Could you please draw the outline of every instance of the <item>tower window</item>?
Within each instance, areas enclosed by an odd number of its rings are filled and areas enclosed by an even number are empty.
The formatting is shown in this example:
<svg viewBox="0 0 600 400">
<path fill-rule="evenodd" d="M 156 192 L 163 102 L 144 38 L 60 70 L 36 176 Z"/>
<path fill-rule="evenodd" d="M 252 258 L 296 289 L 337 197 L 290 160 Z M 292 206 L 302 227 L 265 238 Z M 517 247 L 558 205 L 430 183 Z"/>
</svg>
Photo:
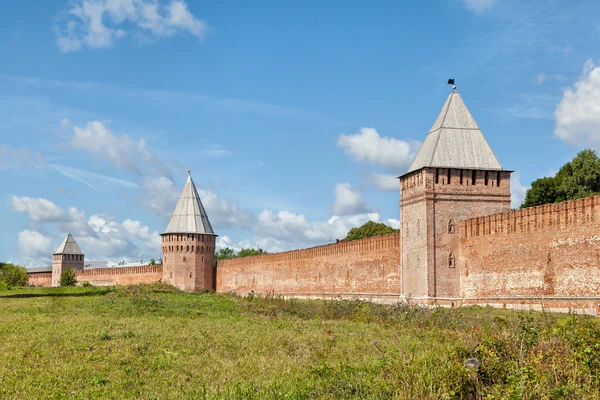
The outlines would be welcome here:
<svg viewBox="0 0 600 400">
<path fill-rule="evenodd" d="M 463 171 L 461 168 L 460 173 L 460 183 L 462 186 L 463 182 Z"/>
<path fill-rule="evenodd" d="M 488 183 L 488 171 L 485 171 L 484 179 L 484 183 L 487 187 Z"/>
<path fill-rule="evenodd" d="M 439 182 L 439 170 L 440 169 L 436 168 L 435 175 L 435 183 L 438 184 Z"/>
<path fill-rule="evenodd" d="M 472 185 L 476 185 L 476 172 L 474 169 L 472 172 Z"/>
<path fill-rule="evenodd" d="M 448 257 L 448 266 L 452 268 L 455 267 L 455 258 L 453 253 L 451 251 Z"/>
<path fill-rule="evenodd" d="M 450 184 L 451 182 L 451 170 L 452 169 L 448 168 L 447 173 L 447 184 Z"/>
<path fill-rule="evenodd" d="M 497 172 L 497 185 L 495 185 L 499 187 L 500 185 L 501 179 L 500 172 Z"/>
<path fill-rule="evenodd" d="M 448 233 L 454 233 L 454 225 L 452 220 L 449 220 L 448 225 Z"/>
<path fill-rule="evenodd" d="M 420 233 L 420 220 L 418 220 L 417 223 L 417 234 L 419 237 Z"/>
</svg>

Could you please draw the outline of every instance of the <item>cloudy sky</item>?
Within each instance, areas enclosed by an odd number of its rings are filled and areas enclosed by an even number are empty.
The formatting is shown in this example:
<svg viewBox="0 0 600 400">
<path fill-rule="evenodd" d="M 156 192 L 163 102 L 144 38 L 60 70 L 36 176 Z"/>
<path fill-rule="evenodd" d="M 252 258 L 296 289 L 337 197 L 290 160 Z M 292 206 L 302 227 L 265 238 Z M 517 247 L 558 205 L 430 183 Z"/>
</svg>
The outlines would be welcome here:
<svg viewBox="0 0 600 400">
<path fill-rule="evenodd" d="M 553 173 L 585 146 L 600 149 L 600 25 L 600 4 L 594 1 L 540 1 L 484 0 L 443 0 L 432 2 L 303 1 L 258 2 L 158 0 L 96 0 L 46 1 L 27 0 L 1 3 L 2 61 L 0 65 L 0 260 L 35 266 L 49 264 L 50 255 L 68 231 L 74 234 L 88 259 L 121 261 L 160 256 L 158 235 L 165 227 L 190 169 L 222 246 L 257 246 L 272 251 L 322 244 L 344 237 L 348 229 L 370 219 L 397 226 L 399 192 L 396 177 L 405 171 L 450 91 L 445 80 L 455 76 L 460 92 L 504 168 L 517 171 L 513 176 L 513 206 L 518 206 L 530 181 Z"/>
</svg>

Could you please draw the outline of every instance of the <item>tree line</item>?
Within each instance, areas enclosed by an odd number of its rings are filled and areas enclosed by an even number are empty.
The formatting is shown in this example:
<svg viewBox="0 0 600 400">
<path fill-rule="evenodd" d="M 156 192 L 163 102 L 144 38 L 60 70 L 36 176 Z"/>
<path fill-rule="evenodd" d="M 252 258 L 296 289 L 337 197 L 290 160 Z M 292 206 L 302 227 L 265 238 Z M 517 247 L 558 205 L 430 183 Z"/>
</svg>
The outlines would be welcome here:
<svg viewBox="0 0 600 400">
<path fill-rule="evenodd" d="M 569 200 L 573 200 L 590 196 L 600 194 L 600 160 L 595 150 L 585 149 L 578 153 L 573 159 L 562 166 L 554 176 L 540 178 L 532 182 L 531 188 L 527 190 L 524 202 L 522 203 L 521 208 L 531 207 L 545 204 L 558 203 Z"/>
</svg>

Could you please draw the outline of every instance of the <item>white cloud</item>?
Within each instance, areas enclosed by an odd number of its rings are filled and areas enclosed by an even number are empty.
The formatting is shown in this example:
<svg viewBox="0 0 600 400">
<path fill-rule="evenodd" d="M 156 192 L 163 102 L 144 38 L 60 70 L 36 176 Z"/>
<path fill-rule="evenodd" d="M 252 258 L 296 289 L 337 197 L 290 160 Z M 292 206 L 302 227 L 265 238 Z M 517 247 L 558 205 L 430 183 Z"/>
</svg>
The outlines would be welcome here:
<svg viewBox="0 0 600 400">
<path fill-rule="evenodd" d="M 333 242 L 337 239 L 343 239 L 352 227 L 359 226 L 370 220 L 378 222 L 380 217 L 378 213 L 363 214 L 348 216 L 333 216 L 329 220 L 312 222 L 307 220 L 304 215 L 299 215 L 285 210 L 275 213 L 270 210 L 265 210 L 258 216 L 258 222 L 254 230 L 256 245 L 270 252 L 276 252 L 315 246 Z"/>
<path fill-rule="evenodd" d="M 236 202 L 219 198 L 214 192 L 199 189 L 198 191 L 202 202 L 205 208 L 212 225 L 215 230 L 236 227 L 244 229 L 250 229 L 254 224 L 256 219 L 254 215 L 250 210 L 239 207 Z M 164 177 L 155 178 L 145 177 L 142 181 L 141 186 L 143 194 L 140 200 L 143 205 L 164 219 L 168 219 L 174 210 L 181 191 L 183 187 L 176 187 L 174 183 L 171 179 Z"/>
<path fill-rule="evenodd" d="M 592 60 L 587 60 L 584 65 L 583 72 L 579 79 L 574 85 L 564 90 L 562 98 L 555 111 L 555 127 L 554 134 L 563 141 L 575 145 L 592 147 L 598 149 L 600 148 L 600 67 L 595 64 Z"/>
<path fill-rule="evenodd" d="M 462 0 L 465 5 L 472 10 L 476 12 L 481 13 L 486 11 L 494 6 L 497 2 L 497 0 Z"/>
<path fill-rule="evenodd" d="M 88 260 L 111 260 L 115 261 L 135 259 L 146 257 L 159 257 L 161 253 L 159 232 L 150 230 L 139 221 L 129 219 L 119 222 L 113 217 L 101 214 L 95 214 L 86 219 L 85 212 L 74 207 L 70 207 L 66 211 L 47 199 L 22 197 L 13 196 L 13 209 L 18 212 L 23 212 L 28 216 L 33 226 L 46 230 L 53 229 L 59 231 L 60 235 L 43 240 L 38 231 L 25 231 L 19 234 L 19 243 L 25 243 L 25 239 L 34 239 L 37 244 L 34 251 L 24 252 L 21 246 L 21 257 L 30 266 L 37 265 L 51 255 L 52 245 L 57 246 L 64 238 L 67 232 L 71 232 L 82 249 Z"/>
<path fill-rule="evenodd" d="M 73 126 L 73 130 L 74 134 L 71 138 L 71 145 L 76 148 L 84 149 L 95 156 L 102 158 L 121 169 L 127 170 L 137 174 L 143 174 L 139 165 L 145 165 L 157 170 L 163 174 L 168 175 L 168 169 L 152 152 L 147 149 L 145 141 L 142 137 L 137 142 L 131 139 L 126 135 L 115 135 L 103 122 L 97 121 L 90 121 L 83 127 Z"/>
<path fill-rule="evenodd" d="M 171 0 L 167 2 L 159 0 L 74 0 L 56 27 L 57 35 L 57 45 L 62 52 L 71 52 L 79 50 L 84 46 L 94 49 L 111 47 L 116 40 L 131 34 L 141 42 L 150 42 L 163 37 L 169 37 L 181 32 L 188 32 L 194 36 L 202 37 L 208 28 L 205 22 L 194 17 L 190 12 L 185 1 L 181 0 Z"/>
<path fill-rule="evenodd" d="M 400 220 L 392 219 L 390 218 L 385 221 L 385 223 L 395 229 L 399 229 L 400 227 Z"/>
<path fill-rule="evenodd" d="M 397 176 L 388 174 L 372 173 L 369 180 L 372 185 L 381 190 L 386 191 L 395 191 L 395 192 L 399 191 L 399 180 Z"/>
<path fill-rule="evenodd" d="M 511 177 L 510 185 L 511 195 L 511 208 L 519 208 L 523 202 L 526 194 L 527 188 L 521 184 L 520 179 L 520 175 L 517 173 L 513 173 Z"/>
<path fill-rule="evenodd" d="M 53 251 L 51 240 L 43 234 L 37 231 L 25 230 L 18 233 L 18 243 L 21 258 L 28 267 L 40 267 L 50 265 L 51 261 L 51 255 Z"/>
<path fill-rule="evenodd" d="M 62 220 L 65 214 L 61 208 L 49 200 L 41 198 L 32 198 L 24 196 L 18 196 L 12 195 L 12 207 L 14 211 L 21 212 L 27 214 L 28 218 L 35 222 L 54 222 Z"/>
<path fill-rule="evenodd" d="M 159 216 L 164 219 L 166 219 L 170 217 L 177 203 L 182 188 L 176 188 L 173 181 L 171 179 L 164 177 L 152 178 L 154 177 L 144 177 L 141 182 L 142 194 L 140 200 L 145 207 Z"/>
<path fill-rule="evenodd" d="M 360 190 L 359 190 L 348 183 L 341 183 L 336 185 L 335 190 L 335 200 L 332 209 L 333 215 L 340 215 L 338 216 L 348 215 L 363 214 L 368 212 L 368 208 Z"/>
<path fill-rule="evenodd" d="M 219 236 L 216 241 L 216 250 L 228 247 L 232 249 L 237 252 L 245 248 L 258 248 L 258 246 L 251 243 L 251 241 L 247 239 L 237 242 L 232 241 L 229 237 L 225 235 L 226 236 Z"/>
<path fill-rule="evenodd" d="M 236 227 L 244 229 L 250 229 L 255 222 L 255 216 L 249 209 L 240 208 L 236 202 L 224 199 L 220 199 L 215 193 L 207 190 L 198 190 L 201 199 L 214 229 L 223 229 Z"/>
<path fill-rule="evenodd" d="M 415 141 L 408 142 L 389 137 L 381 137 L 374 128 L 361 128 L 358 134 L 350 135 L 339 135 L 337 144 L 349 155 L 358 161 L 373 164 L 380 165 L 395 173 L 399 174 L 407 168 L 414 158 L 420 144 Z"/>
</svg>

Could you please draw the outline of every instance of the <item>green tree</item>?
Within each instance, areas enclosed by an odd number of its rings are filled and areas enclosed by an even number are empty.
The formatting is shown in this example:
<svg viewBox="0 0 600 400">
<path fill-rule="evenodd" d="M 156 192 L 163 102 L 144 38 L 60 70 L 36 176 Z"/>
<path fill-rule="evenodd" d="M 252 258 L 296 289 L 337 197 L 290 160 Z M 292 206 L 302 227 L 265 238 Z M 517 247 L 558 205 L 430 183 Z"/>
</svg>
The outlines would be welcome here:
<svg viewBox="0 0 600 400">
<path fill-rule="evenodd" d="M 247 249 L 242 249 L 236 253 L 232 248 L 226 247 L 227 248 L 222 248 L 218 250 L 215 254 L 215 260 L 222 260 L 236 258 L 266 254 L 267 252 L 260 249 L 255 249 L 251 248 Z"/>
<path fill-rule="evenodd" d="M 350 230 L 344 240 L 355 240 L 369 237 L 373 236 L 384 235 L 400 231 L 391 227 L 383 223 L 378 223 L 373 221 L 369 221 L 359 227 L 355 227 Z"/>
<path fill-rule="evenodd" d="M 553 177 L 545 177 L 532 182 L 532 187 L 527 191 L 526 196 L 521 208 L 530 207 L 545 204 L 554 203 L 586 197 L 600 193 L 600 159 L 595 151 L 590 149 L 586 149 L 578 153 L 575 158 L 561 167 L 557 174 Z"/>
<path fill-rule="evenodd" d="M 9 288 L 14 287 L 22 286 L 26 286 L 28 282 L 28 276 L 26 268 L 21 266 L 9 263 L 0 263 L 0 286 Z"/>
<path fill-rule="evenodd" d="M 242 257 L 253 256 L 263 254 L 264 254 L 268 253 L 260 249 L 248 248 L 250 249 L 242 249 L 237 253 L 237 257 Z"/>
<path fill-rule="evenodd" d="M 77 283 L 77 277 L 74 269 L 70 268 L 66 268 L 61 274 L 60 281 L 60 286 L 75 286 Z"/>
<path fill-rule="evenodd" d="M 226 247 L 218 250 L 215 254 L 215 259 L 217 260 L 221 260 L 230 259 L 236 257 L 235 251 L 232 248 Z"/>
<path fill-rule="evenodd" d="M 525 199 L 520 208 L 525 208 L 543 204 L 556 203 L 559 196 L 559 191 L 557 182 L 554 177 L 543 177 L 531 183 L 531 188 L 527 190 Z"/>
</svg>

